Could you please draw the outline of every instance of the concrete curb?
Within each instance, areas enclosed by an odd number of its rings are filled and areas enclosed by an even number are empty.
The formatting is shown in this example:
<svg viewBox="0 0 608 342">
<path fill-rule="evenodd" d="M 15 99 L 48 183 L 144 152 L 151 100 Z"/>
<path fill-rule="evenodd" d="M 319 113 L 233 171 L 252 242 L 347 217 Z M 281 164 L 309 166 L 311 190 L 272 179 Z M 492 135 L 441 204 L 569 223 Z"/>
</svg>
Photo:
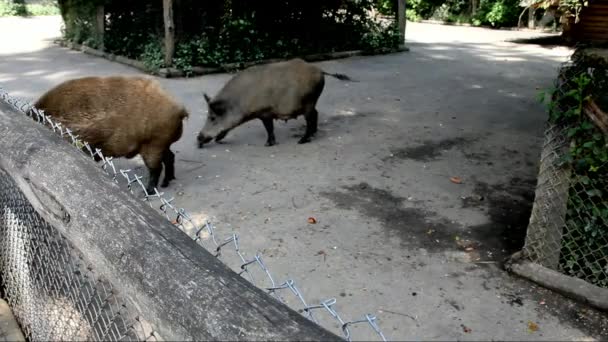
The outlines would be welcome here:
<svg viewBox="0 0 608 342">
<path fill-rule="evenodd" d="M 463 23 L 449 22 L 438 20 L 421 20 L 416 22 L 420 23 L 440 25 L 453 26 L 475 27 L 496 30 L 511 31 L 534 32 L 553 33 L 557 33 L 552 30 L 548 29 L 533 29 L 522 27 L 523 28 L 513 27 L 504 27 L 496 28 L 491 26 L 485 25 L 481 25 L 477 26 L 469 23 Z"/>
<path fill-rule="evenodd" d="M 63 39 L 59 39 L 54 42 L 61 46 L 120 63 L 137 69 L 146 73 L 166 78 L 186 77 L 186 73 L 182 70 L 174 68 L 162 68 L 155 72 L 149 70 L 142 62 L 125 57 L 101 51 L 84 45 L 78 44 Z M 371 53 L 361 50 L 344 51 L 338 52 L 323 53 L 301 56 L 305 61 L 313 62 L 346 58 L 356 56 L 377 55 L 411 51 L 404 44 L 395 49 L 384 49 L 375 53 Z M 197 76 L 234 71 L 256 65 L 265 64 L 287 60 L 287 58 L 278 58 L 276 59 L 269 59 L 256 61 L 237 63 L 230 63 L 224 64 L 218 67 L 193 67 L 189 76 Z"/>
<path fill-rule="evenodd" d="M 545 267 L 539 264 L 524 260 L 521 256 L 521 252 L 513 255 L 505 264 L 505 269 L 510 272 L 522 277 L 530 280 L 542 286 L 557 292 L 571 298 L 588 304 L 602 311 L 608 312 L 608 289 L 599 287 L 591 284 L 581 279 L 568 276 Z"/>
</svg>

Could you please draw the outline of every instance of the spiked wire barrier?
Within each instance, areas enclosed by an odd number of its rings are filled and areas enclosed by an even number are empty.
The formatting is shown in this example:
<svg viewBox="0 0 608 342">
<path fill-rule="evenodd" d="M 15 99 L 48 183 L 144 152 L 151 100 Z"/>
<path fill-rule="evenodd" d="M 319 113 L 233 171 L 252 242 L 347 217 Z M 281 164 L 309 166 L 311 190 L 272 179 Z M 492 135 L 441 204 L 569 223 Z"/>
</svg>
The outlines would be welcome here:
<svg viewBox="0 0 608 342">
<path fill-rule="evenodd" d="M 541 156 L 536 193 L 522 256 L 532 262 L 571 277 L 582 279 L 589 283 L 602 288 L 608 288 L 608 189 L 606 181 L 608 173 L 608 162 L 600 162 L 594 165 L 589 165 L 583 160 L 572 160 L 571 151 L 578 148 L 591 148 L 592 142 L 578 143 L 572 137 L 583 129 L 587 131 L 591 141 L 608 142 L 607 119 L 595 102 L 598 88 L 607 84 L 602 80 L 608 78 L 606 67 L 594 68 L 580 59 L 583 55 L 581 46 L 571 59 L 561 66 L 551 99 L 553 115 L 576 117 L 576 120 L 569 120 L 565 122 L 551 121 L 547 124 Z M 595 159 L 608 151 L 608 145 L 590 150 Z M 591 81 L 590 86 L 582 95 L 577 93 L 585 79 Z M 575 96 L 584 96 L 590 94 L 586 101 Z"/>
<path fill-rule="evenodd" d="M 75 243 L 43 219 L 31 205 L 10 176 L 0 169 L 0 280 L 0 294 L 5 297 L 28 339 L 35 340 L 126 340 L 148 341 L 162 340 L 157 329 L 129 307 L 113 288 L 112 284 L 103 278 L 92 264 L 88 263 Z M 114 182 L 125 185 L 127 190 L 138 199 L 137 194 L 143 193 L 142 200 L 221 261 L 228 253 L 237 258 L 238 264 L 230 269 L 277 300 L 299 312 L 310 321 L 341 334 L 348 341 L 353 340 L 353 327 L 360 329 L 366 327 L 382 341 L 387 341 L 374 315 L 366 314 L 356 318 L 349 318 L 338 310 L 337 300 L 333 297 L 315 304 L 307 301 L 293 279 L 279 280 L 275 278 L 260 254 L 248 254 L 242 249 L 243 243 L 237 234 L 220 234 L 221 230 L 208 220 L 198 225 L 186 210 L 177 206 L 174 197 L 169 197 L 155 189 L 154 193 L 147 193 L 141 176 L 129 169 L 117 168 L 112 158 L 104 156 L 100 150 L 95 150 L 70 130 L 24 101 L 12 97 L 0 88 L 0 100 L 61 136 L 80 150 L 93 157 L 97 156 L 101 159 L 99 165 Z M 319 318 L 321 312 L 332 320 L 321 322 Z"/>
</svg>

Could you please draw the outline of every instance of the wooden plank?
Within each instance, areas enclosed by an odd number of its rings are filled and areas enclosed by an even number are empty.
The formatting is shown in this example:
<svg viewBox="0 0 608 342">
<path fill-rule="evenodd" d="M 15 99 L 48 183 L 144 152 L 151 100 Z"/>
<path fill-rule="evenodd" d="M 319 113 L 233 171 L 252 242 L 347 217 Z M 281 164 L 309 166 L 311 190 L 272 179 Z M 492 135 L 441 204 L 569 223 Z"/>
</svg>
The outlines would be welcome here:
<svg viewBox="0 0 608 342">
<path fill-rule="evenodd" d="M 165 50 L 164 60 L 166 66 L 171 66 L 173 59 L 175 47 L 175 30 L 173 12 L 173 0 L 163 0 L 163 11 L 165 34 L 164 40 Z"/>
<path fill-rule="evenodd" d="M 117 184 L 100 169 L 100 165 L 52 131 L 0 101 L 0 168 L 10 176 L 35 210 L 51 225 L 65 236 L 82 253 L 85 260 L 92 263 L 96 273 L 112 284 L 112 290 L 128 301 L 165 341 L 211 340 L 215 341 L 268 340 L 292 341 L 308 340 L 325 341 L 342 339 L 322 328 L 267 294 L 233 271 L 143 201 L 127 192 L 124 186 Z"/>
<path fill-rule="evenodd" d="M 604 132 L 604 134 L 608 135 L 608 114 L 602 111 L 600 107 L 593 101 L 589 101 L 585 107 L 584 106 L 584 111 L 587 116 L 595 123 L 598 128 Z"/>
</svg>

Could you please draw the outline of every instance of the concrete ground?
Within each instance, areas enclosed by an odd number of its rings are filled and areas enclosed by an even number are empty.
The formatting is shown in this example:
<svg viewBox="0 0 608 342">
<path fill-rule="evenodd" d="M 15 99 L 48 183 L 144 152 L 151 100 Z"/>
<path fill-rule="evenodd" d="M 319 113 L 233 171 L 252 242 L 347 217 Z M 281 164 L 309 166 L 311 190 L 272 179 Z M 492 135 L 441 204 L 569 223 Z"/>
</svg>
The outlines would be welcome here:
<svg viewBox="0 0 608 342">
<path fill-rule="evenodd" d="M 408 23 L 407 41 L 412 52 L 370 57 L 359 57 L 317 63 L 327 71 L 345 73 L 360 82 L 344 82 L 329 78 L 319 104 L 320 128 L 312 143 L 298 146 L 296 137 L 303 132 L 303 120 L 275 124 L 278 146 L 264 147 L 265 133 L 261 122 L 252 122 L 236 129 L 221 143 L 198 149 L 194 142 L 206 114 L 202 91 L 215 94 L 230 76 L 225 74 L 183 79 L 160 79 L 167 89 L 186 105 L 192 114 L 181 140 L 175 144 L 177 180 L 167 190 L 182 207 L 199 218 L 211 217 L 222 237 L 236 231 L 241 237 L 241 249 L 249 256 L 259 250 L 277 281 L 293 278 L 310 304 L 336 296 L 338 309 L 345 320 L 360 318 L 365 313 L 377 314 L 380 326 L 389 340 L 588 340 L 608 338 L 608 319 L 600 313 L 503 272 L 501 260 L 521 247 L 531 206 L 546 114 L 535 98 L 540 89 L 551 85 L 560 63 L 568 60 L 570 49 L 511 44 L 504 39 L 531 37 L 535 33 Z M 70 78 L 88 75 L 133 74 L 140 73 L 128 67 L 52 45 L 48 39 L 60 35 L 58 18 L 8 19 L 0 19 L 0 85 L 13 95 L 34 101 L 46 89 Z M 377 340 L 372 330 L 363 325 L 353 328 L 354 340 Z M 328 315 L 318 315 L 324 326 L 340 331 Z M 141 167 L 140 160 L 122 161 L 127 166 Z M 462 178 L 461 185 L 449 181 L 454 176 Z M 306 223 L 310 216 L 317 218 L 317 224 Z"/>
<path fill-rule="evenodd" d="M 13 315 L 7 302 L 0 298 L 0 342 L 17 342 L 26 341 Z"/>
</svg>

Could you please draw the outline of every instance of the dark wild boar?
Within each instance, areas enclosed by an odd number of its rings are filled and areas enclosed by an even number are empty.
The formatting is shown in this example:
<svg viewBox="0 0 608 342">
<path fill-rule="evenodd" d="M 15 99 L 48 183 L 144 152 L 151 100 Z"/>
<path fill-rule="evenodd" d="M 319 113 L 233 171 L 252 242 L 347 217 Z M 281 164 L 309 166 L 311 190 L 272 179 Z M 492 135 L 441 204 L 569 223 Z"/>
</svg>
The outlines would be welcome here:
<svg viewBox="0 0 608 342">
<path fill-rule="evenodd" d="M 297 58 L 286 61 L 251 67 L 240 72 L 227 82 L 217 95 L 212 99 L 205 93 L 203 94 L 208 106 L 208 114 L 205 124 L 198 136 L 199 148 L 214 139 L 217 143 L 224 138 L 229 131 L 244 123 L 254 119 L 261 119 L 268 134 L 266 146 L 271 146 L 276 143 L 273 125 L 273 119 L 284 120 L 294 119 L 303 114 L 306 120 L 306 130 L 298 143 L 308 143 L 317 130 L 318 113 L 315 107 L 324 87 L 325 82 L 324 75 L 328 75 L 342 80 L 351 80 L 345 75 L 327 73 L 315 66 L 301 59 Z"/>
<path fill-rule="evenodd" d="M 161 186 L 166 188 L 170 181 L 175 179 L 174 162 L 175 157 L 169 146 L 181 137 L 183 130 L 182 121 L 189 115 L 186 109 L 165 92 L 157 81 L 149 78 L 113 76 L 114 77 L 87 77 L 70 80 L 56 86 L 40 97 L 34 106 L 73 131 L 84 141 L 88 142 L 93 149 L 99 148 L 105 156 L 133 158 L 140 153 L 149 171 L 148 193 L 154 193 L 154 189 L 158 184 L 163 164 L 165 169 L 165 176 Z"/>
</svg>

